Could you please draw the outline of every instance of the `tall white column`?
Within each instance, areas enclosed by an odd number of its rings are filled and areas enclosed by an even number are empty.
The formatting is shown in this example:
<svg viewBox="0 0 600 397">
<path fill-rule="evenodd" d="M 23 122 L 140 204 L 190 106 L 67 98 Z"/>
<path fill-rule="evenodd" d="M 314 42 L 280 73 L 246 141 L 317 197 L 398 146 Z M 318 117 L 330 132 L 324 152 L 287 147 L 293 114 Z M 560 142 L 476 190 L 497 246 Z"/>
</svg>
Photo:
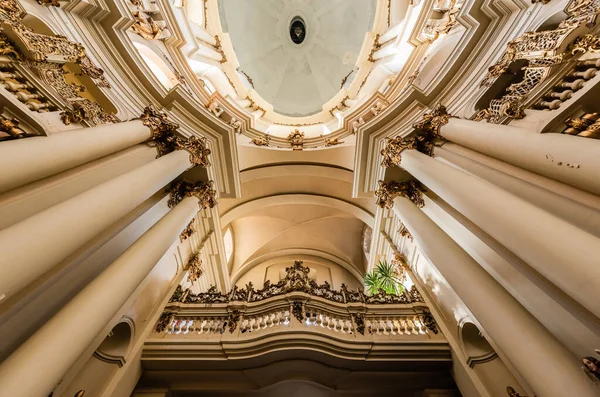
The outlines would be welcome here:
<svg viewBox="0 0 600 397">
<path fill-rule="evenodd" d="M 439 134 L 450 141 L 522 168 L 592 193 L 600 196 L 600 178 L 598 177 L 600 168 L 600 140 L 589 139 L 556 133 L 545 133 L 541 134 L 510 126 L 479 122 L 456 118 L 449 118 L 447 124 L 439 126 Z"/>
<path fill-rule="evenodd" d="M 139 120 L 134 120 L 121 123 L 71 130 L 54 134 L 48 137 L 35 137 L 19 140 L 3 142 L 0 147 L 0 193 L 75 167 L 127 148 L 148 140 L 157 134 L 169 130 L 175 130 L 177 125 L 166 121 L 165 115 L 158 112 L 153 107 L 147 107 Z"/>
<path fill-rule="evenodd" d="M 482 179 L 465 173 L 415 150 L 404 150 L 401 155 L 401 166 L 423 184 L 483 230 L 518 256 L 545 277 L 598 317 L 600 318 L 600 301 L 597 296 L 600 289 L 600 268 L 598 260 L 600 256 L 600 239 Z"/>
<path fill-rule="evenodd" d="M 396 197 L 393 201 L 393 210 L 411 232 L 419 249 L 440 272 L 448 283 L 460 297 L 502 352 L 539 397 L 558 397 L 569 396 L 588 397 L 597 396 L 595 385 L 581 372 L 579 360 L 573 356 L 500 285 L 451 238 L 408 199 L 403 197 Z"/>
<path fill-rule="evenodd" d="M 31 397 L 47 397 L 71 366 L 109 322 L 175 241 L 181 231 L 198 210 L 198 197 L 186 197 L 133 244 L 114 262 L 0 365 L 0 397 L 26 396 Z"/>
<path fill-rule="evenodd" d="M 190 153 L 184 150 L 178 150 L 91 189 L 0 231 L 0 297 L 14 293 L 59 263 L 76 250 L 136 207 L 166 185 L 191 166 Z"/>
</svg>

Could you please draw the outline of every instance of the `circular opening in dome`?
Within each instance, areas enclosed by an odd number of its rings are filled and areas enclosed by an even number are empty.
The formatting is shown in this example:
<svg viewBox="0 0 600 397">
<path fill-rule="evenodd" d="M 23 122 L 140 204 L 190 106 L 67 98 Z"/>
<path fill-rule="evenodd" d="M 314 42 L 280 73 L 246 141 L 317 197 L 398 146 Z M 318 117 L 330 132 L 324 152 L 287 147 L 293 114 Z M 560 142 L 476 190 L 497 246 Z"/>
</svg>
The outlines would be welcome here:
<svg viewBox="0 0 600 397">
<path fill-rule="evenodd" d="M 301 17 L 297 16 L 292 19 L 290 26 L 290 37 L 292 41 L 296 44 L 301 44 L 304 40 L 306 36 L 306 28 L 304 20 Z"/>
</svg>

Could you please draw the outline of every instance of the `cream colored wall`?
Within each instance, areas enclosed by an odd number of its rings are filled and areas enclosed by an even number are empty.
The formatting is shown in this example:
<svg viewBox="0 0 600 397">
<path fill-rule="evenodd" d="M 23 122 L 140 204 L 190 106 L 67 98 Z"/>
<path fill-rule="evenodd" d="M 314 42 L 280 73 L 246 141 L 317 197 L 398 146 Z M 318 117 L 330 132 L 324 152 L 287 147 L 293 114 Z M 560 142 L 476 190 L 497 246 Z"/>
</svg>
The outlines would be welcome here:
<svg viewBox="0 0 600 397">
<path fill-rule="evenodd" d="M 326 263 L 318 258 L 308 258 L 301 255 L 299 256 L 291 256 L 287 258 L 279 258 L 275 261 L 268 261 L 255 267 L 243 275 L 236 284 L 239 287 L 244 287 L 248 282 L 252 282 L 256 289 L 261 288 L 264 282 L 268 280 L 272 283 L 276 283 L 286 276 L 285 268 L 293 265 L 294 260 L 303 260 L 303 265 L 309 267 L 311 270 L 309 277 L 322 285 L 326 280 L 335 289 L 340 289 L 342 282 L 351 289 L 362 288 L 361 282 L 349 272 L 338 265 L 333 263 Z"/>
<path fill-rule="evenodd" d="M 353 170 L 354 166 L 354 146 L 345 146 L 327 149 L 328 150 L 315 150 L 297 151 L 270 149 L 239 145 L 238 149 L 239 167 L 241 171 L 251 168 L 268 164 L 288 164 L 292 163 L 313 164 L 327 164 L 344 168 L 348 170 Z"/>
</svg>

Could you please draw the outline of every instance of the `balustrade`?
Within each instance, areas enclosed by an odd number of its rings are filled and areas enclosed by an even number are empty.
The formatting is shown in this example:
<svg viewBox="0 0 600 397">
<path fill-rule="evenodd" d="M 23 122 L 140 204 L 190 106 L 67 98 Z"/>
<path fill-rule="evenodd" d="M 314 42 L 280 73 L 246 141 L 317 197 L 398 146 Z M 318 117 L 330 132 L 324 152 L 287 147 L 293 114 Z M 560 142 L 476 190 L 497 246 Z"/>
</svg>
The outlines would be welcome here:
<svg viewBox="0 0 600 397">
<path fill-rule="evenodd" d="M 340 291 L 332 289 L 328 282 L 320 285 L 308 278 L 308 268 L 303 266 L 301 261 L 297 261 L 294 265 L 286 269 L 286 277 L 277 284 L 266 283 L 262 289 L 256 291 L 251 284 L 242 289 L 235 287 L 227 294 L 222 294 L 213 286 L 208 292 L 196 294 L 178 287 L 154 330 L 165 338 L 252 338 L 258 333 L 275 333 L 283 331 L 318 332 L 345 338 L 434 337 L 438 332 L 437 327 L 415 286 L 401 295 L 386 294 L 382 291 L 369 297 L 359 290 L 350 290 L 344 286 Z"/>
</svg>

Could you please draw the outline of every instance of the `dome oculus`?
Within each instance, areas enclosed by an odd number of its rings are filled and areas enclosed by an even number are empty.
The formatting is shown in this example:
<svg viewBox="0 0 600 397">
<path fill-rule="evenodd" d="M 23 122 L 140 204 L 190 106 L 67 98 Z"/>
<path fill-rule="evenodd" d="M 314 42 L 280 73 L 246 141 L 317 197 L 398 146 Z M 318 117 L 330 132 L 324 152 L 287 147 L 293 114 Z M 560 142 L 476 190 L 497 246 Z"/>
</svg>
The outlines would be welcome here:
<svg viewBox="0 0 600 397">
<path fill-rule="evenodd" d="M 301 44 L 304 40 L 306 36 L 306 29 L 304 21 L 301 17 L 297 16 L 291 20 L 289 31 L 291 40 L 296 44 Z"/>
</svg>

